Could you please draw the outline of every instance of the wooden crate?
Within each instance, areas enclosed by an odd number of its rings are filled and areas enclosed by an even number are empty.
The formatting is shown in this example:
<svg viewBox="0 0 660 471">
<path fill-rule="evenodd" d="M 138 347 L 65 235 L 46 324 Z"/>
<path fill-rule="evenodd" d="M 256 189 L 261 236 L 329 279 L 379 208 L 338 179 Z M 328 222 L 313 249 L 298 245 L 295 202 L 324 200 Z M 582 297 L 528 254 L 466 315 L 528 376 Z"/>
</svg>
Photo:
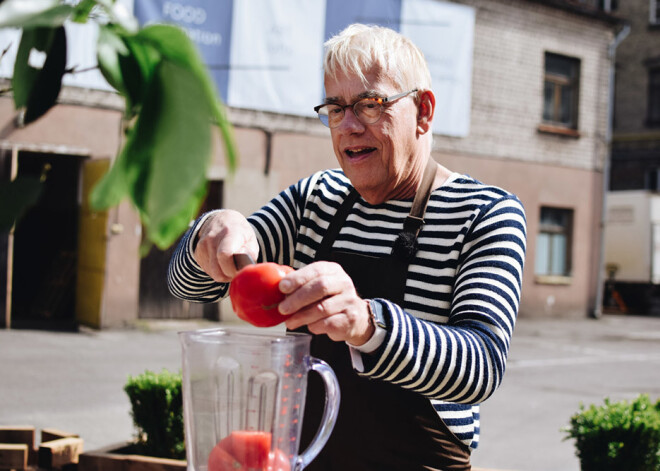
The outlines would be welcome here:
<svg viewBox="0 0 660 471">
<path fill-rule="evenodd" d="M 130 445 L 129 441 L 90 452 L 85 452 L 79 456 L 78 471 L 186 471 L 187 465 L 185 460 L 179 460 L 160 458 L 131 454 L 126 454 L 124 450 Z"/>
<path fill-rule="evenodd" d="M 78 457 L 83 451 L 83 441 L 78 435 L 53 428 L 46 428 L 41 431 L 41 443 L 37 449 L 36 444 L 36 429 L 32 426 L 22 426 L 0 426 L 0 470 L 22 470 L 39 468 L 44 469 L 60 469 L 78 463 Z"/>
</svg>

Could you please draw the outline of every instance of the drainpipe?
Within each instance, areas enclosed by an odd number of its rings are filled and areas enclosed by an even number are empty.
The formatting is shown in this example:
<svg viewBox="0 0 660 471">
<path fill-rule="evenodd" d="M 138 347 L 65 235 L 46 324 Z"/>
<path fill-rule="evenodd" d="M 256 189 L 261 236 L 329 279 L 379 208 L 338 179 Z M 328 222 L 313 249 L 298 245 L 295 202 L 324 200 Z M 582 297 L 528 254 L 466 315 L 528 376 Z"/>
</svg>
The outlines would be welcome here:
<svg viewBox="0 0 660 471">
<path fill-rule="evenodd" d="M 602 205 L 600 225 L 600 250 L 598 263 L 597 280 L 597 286 L 595 304 L 591 317 L 598 319 L 602 316 L 602 308 L 604 289 L 605 238 L 605 228 L 607 220 L 606 206 L 610 180 L 610 170 L 612 151 L 613 117 L 614 109 L 615 83 L 615 58 L 616 50 L 619 45 L 628 35 L 630 31 L 630 24 L 625 24 L 621 30 L 617 33 L 613 41 L 608 48 L 608 58 L 610 59 L 609 82 L 608 116 L 605 140 L 607 147 L 607 154 L 605 160 L 603 169 L 602 190 Z"/>
</svg>

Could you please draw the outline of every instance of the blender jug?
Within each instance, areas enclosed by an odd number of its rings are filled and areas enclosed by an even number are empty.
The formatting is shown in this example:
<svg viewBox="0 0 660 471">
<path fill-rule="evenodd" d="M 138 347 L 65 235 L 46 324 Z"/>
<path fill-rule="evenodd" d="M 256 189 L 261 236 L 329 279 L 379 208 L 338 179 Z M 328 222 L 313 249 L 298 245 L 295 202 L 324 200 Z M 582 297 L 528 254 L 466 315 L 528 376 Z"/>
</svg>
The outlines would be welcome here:
<svg viewBox="0 0 660 471">
<path fill-rule="evenodd" d="M 332 369 L 324 362 L 309 355 L 311 335 L 296 333 L 276 334 L 269 332 L 228 328 L 179 332 L 183 358 L 183 378 L 182 388 L 184 408 L 185 436 L 189 471 L 220 471 L 241 469 L 247 471 L 299 471 L 309 464 L 319 453 L 327 441 L 337 418 L 340 396 L 338 382 Z M 326 387 L 326 397 L 323 419 L 314 439 L 301 454 L 298 445 L 300 438 L 306 393 L 307 374 L 310 369 L 320 374 Z"/>
</svg>

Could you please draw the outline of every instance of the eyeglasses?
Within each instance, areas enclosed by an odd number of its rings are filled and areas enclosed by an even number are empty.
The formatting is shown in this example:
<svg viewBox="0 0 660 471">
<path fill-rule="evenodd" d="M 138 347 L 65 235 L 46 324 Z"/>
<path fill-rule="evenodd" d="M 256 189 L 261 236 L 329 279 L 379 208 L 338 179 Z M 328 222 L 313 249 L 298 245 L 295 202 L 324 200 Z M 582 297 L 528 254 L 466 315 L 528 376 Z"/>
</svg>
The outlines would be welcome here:
<svg viewBox="0 0 660 471">
<path fill-rule="evenodd" d="M 384 106 L 418 91 L 418 89 L 414 89 L 409 91 L 389 97 L 383 98 L 363 98 L 351 104 L 344 105 L 332 104 L 322 104 L 314 107 L 314 111 L 317 112 L 320 120 L 324 125 L 330 128 L 335 128 L 339 126 L 345 115 L 345 108 L 352 108 L 354 114 L 361 123 L 366 125 L 375 123 L 379 121 L 382 115 Z"/>
</svg>

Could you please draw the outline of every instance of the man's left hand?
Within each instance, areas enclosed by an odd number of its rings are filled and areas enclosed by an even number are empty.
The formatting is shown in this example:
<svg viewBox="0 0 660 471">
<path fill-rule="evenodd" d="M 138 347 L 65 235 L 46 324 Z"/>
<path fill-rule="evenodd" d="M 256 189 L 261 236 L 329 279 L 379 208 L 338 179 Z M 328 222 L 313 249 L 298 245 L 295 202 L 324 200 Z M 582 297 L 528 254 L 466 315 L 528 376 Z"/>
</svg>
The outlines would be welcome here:
<svg viewBox="0 0 660 471">
<path fill-rule="evenodd" d="M 344 341 L 356 346 L 364 345 L 376 330 L 370 319 L 368 302 L 358 296 L 352 280 L 338 263 L 322 261 L 310 264 L 286 275 L 280 283 L 280 290 L 287 296 L 279 305 L 280 313 L 291 316 L 284 322 L 290 331 L 306 324 L 311 334 L 327 334 L 333 341 Z"/>
</svg>

